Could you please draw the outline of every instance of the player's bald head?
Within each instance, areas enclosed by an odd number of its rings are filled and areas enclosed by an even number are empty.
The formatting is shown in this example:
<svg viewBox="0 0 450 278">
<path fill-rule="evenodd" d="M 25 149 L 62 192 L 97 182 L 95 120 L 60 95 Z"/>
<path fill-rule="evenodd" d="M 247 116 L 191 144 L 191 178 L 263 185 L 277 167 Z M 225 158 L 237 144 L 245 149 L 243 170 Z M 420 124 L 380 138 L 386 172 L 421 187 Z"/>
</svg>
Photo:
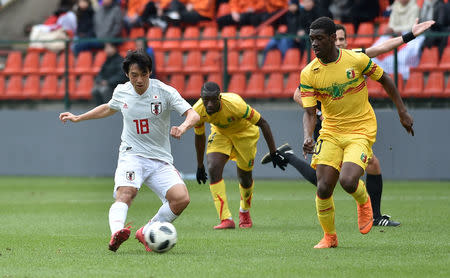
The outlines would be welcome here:
<svg viewBox="0 0 450 278">
<path fill-rule="evenodd" d="M 201 89 L 201 97 L 217 97 L 219 96 L 221 92 L 220 88 L 218 84 L 214 82 L 205 82 Z"/>
</svg>

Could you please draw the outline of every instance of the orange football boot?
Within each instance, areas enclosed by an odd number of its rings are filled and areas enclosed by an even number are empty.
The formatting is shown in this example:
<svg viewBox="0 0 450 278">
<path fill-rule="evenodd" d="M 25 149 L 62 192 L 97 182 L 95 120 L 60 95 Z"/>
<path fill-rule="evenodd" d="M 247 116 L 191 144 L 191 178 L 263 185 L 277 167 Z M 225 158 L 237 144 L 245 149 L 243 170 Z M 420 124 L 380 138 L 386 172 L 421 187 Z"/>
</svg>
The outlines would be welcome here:
<svg viewBox="0 0 450 278">
<path fill-rule="evenodd" d="M 338 246 L 338 243 L 337 234 L 330 234 L 324 233 L 324 237 L 322 239 L 318 244 L 314 246 L 315 249 L 332 248 L 334 248 Z"/>
<path fill-rule="evenodd" d="M 373 225 L 373 214 L 370 197 L 368 195 L 368 199 L 366 203 L 362 205 L 357 204 L 358 224 L 361 234 L 367 234 L 371 229 Z"/>
<path fill-rule="evenodd" d="M 226 220 L 222 220 L 220 224 L 216 226 L 214 226 L 214 229 L 233 229 L 235 228 L 235 224 L 233 220 L 231 219 L 224 219 Z"/>
</svg>

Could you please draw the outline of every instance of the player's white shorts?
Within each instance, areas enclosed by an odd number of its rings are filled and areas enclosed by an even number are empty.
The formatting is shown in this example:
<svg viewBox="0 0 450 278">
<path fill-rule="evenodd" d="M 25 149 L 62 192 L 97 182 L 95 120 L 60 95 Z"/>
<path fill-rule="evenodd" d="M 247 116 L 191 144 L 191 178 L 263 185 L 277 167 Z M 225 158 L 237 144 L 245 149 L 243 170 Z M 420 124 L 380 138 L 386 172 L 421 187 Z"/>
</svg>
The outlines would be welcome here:
<svg viewBox="0 0 450 278">
<path fill-rule="evenodd" d="M 165 162 L 155 159 L 151 159 L 129 154 L 120 154 L 119 157 L 118 164 L 115 175 L 114 197 L 115 197 L 117 188 L 123 186 L 130 186 L 139 189 L 144 182 L 164 203 L 167 191 L 173 186 L 177 184 L 185 184 L 179 173 L 174 166 Z"/>
</svg>

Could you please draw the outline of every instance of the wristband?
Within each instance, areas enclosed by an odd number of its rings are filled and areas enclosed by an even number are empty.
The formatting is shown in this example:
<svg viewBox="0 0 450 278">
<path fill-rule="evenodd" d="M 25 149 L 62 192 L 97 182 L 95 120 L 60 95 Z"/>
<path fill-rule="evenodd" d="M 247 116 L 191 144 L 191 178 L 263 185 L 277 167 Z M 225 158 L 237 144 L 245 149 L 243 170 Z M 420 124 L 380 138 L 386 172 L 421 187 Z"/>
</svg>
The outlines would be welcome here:
<svg viewBox="0 0 450 278">
<path fill-rule="evenodd" d="M 403 42 L 406 43 L 407 43 L 413 40 L 414 38 L 415 40 L 415 37 L 413 33 L 411 32 L 409 32 L 403 35 L 402 36 Z"/>
</svg>

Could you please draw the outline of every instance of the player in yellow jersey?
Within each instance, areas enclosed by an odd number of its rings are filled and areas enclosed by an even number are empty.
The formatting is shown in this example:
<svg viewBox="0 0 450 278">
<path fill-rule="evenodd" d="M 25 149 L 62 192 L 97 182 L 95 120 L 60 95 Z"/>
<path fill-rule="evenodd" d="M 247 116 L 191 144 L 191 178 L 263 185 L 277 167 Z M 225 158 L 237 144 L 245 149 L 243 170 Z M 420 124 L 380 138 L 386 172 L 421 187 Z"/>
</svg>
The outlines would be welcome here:
<svg viewBox="0 0 450 278">
<path fill-rule="evenodd" d="M 249 211 L 253 194 L 254 185 L 252 173 L 256 151 L 256 145 L 259 138 L 259 127 L 261 129 L 269 149 L 274 167 L 279 166 L 283 171 L 287 163 L 276 149 L 271 130 L 269 125 L 258 112 L 246 103 L 239 95 L 232 93 L 221 93 L 220 87 L 215 82 L 206 82 L 201 88 L 201 97 L 192 108 L 200 115 L 200 120 L 195 127 L 195 144 L 197 155 L 197 181 L 206 183 L 207 177 L 203 161 L 206 141 L 205 130 L 205 122 L 210 123 L 211 131 L 207 142 L 207 163 L 210 180 L 210 190 L 221 222 L 213 229 L 222 229 L 235 228 L 235 224 L 228 206 L 225 183 L 222 177 L 224 167 L 228 160 L 235 160 L 237 164 L 237 171 L 241 196 L 239 215 L 239 228 L 252 228 L 252 222 Z"/>
<path fill-rule="evenodd" d="M 337 48 L 335 44 L 336 38 L 336 26 L 330 18 L 322 17 L 312 23 L 310 29 L 310 37 L 312 48 L 317 58 L 310 62 L 301 72 L 301 93 L 302 101 L 305 112 L 303 116 L 304 136 L 303 150 L 304 154 L 313 154 L 311 166 L 316 169 L 317 183 L 316 209 L 324 234 L 323 238 L 314 248 L 320 248 L 337 247 L 338 243 L 334 221 L 334 202 L 332 197 L 335 186 L 338 180 L 345 191 L 352 195 L 357 202 L 358 220 L 359 231 L 363 234 L 368 233 L 373 225 L 373 217 L 371 203 L 364 184 L 360 178 L 363 174 L 368 162 L 372 155 L 372 146 L 376 138 L 377 125 L 374 112 L 368 101 L 368 93 L 364 76 L 380 82 L 397 107 L 400 122 L 409 133 L 413 134 L 413 120 L 406 110 L 398 91 L 391 78 L 365 54 Z M 316 119 L 316 113 L 317 101 L 322 102 L 322 111 L 324 118 L 320 135 L 315 145 L 313 135 Z"/>
</svg>

